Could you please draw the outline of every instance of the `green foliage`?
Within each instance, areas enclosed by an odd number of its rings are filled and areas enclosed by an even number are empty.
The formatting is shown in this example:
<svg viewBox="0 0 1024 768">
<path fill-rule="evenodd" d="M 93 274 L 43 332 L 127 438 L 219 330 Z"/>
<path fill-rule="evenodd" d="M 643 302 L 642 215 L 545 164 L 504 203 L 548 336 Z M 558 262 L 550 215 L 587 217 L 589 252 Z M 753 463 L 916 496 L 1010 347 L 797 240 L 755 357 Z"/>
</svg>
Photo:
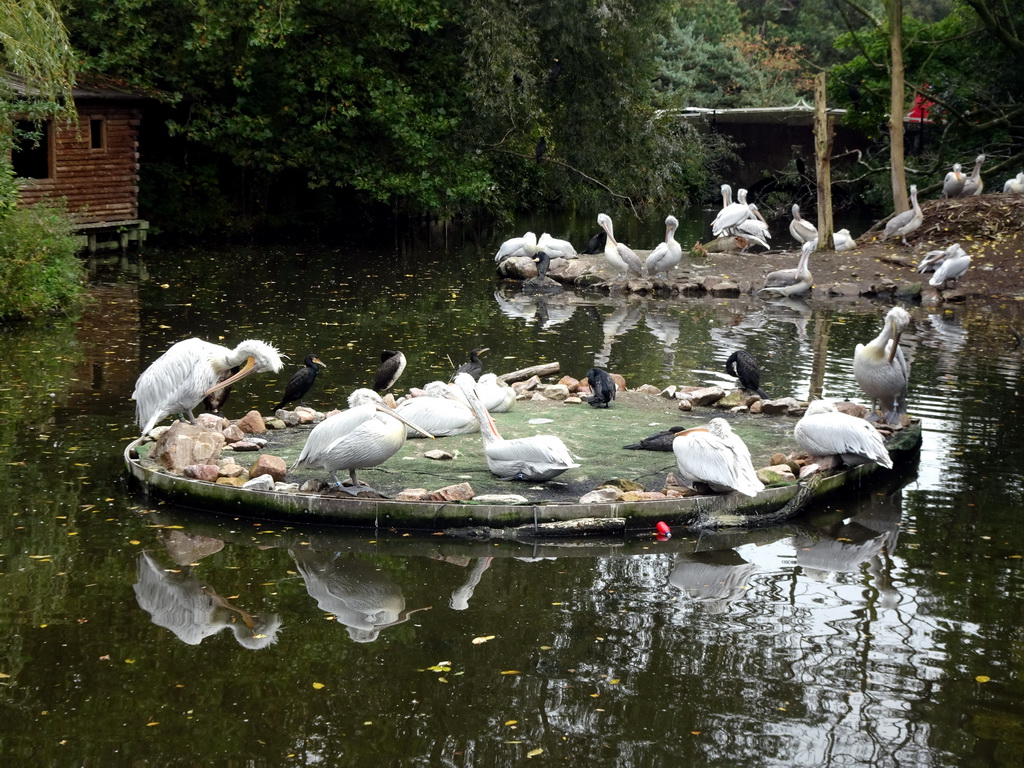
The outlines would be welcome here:
<svg viewBox="0 0 1024 768">
<path fill-rule="evenodd" d="M 78 309 L 83 295 L 84 267 L 77 255 L 77 246 L 71 233 L 72 224 L 66 214 L 57 207 L 40 205 L 13 211 L 0 219 L 0 318 L 9 319 L 29 318 L 55 310 L 70 312 Z"/>
</svg>

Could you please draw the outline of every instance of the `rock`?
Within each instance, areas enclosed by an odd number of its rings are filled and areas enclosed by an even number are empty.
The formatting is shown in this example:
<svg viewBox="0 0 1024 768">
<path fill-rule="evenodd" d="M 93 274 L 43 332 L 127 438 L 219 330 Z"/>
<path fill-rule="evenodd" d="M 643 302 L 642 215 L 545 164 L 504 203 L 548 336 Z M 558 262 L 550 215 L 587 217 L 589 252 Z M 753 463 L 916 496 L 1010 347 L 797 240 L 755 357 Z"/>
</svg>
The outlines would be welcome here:
<svg viewBox="0 0 1024 768">
<path fill-rule="evenodd" d="M 846 282 L 840 282 L 828 286 L 827 290 L 827 294 L 831 296 L 858 296 L 862 294 L 863 290 L 859 284 Z"/>
<path fill-rule="evenodd" d="M 287 427 L 292 427 L 297 426 L 300 422 L 300 418 L 298 414 L 293 411 L 282 409 L 278 409 L 275 414 L 275 418 Z"/>
<path fill-rule="evenodd" d="M 230 424 L 229 420 L 221 416 L 211 413 L 203 413 L 196 417 L 197 424 L 201 427 L 209 430 L 222 431 Z"/>
<path fill-rule="evenodd" d="M 485 504 L 506 505 L 517 505 L 530 503 L 528 498 L 515 494 L 484 494 L 486 495 L 475 496 L 474 501 Z"/>
<path fill-rule="evenodd" d="M 786 414 L 790 409 L 802 407 L 802 404 L 794 398 L 790 397 L 765 401 L 761 400 L 761 411 L 765 414 Z"/>
<path fill-rule="evenodd" d="M 691 389 L 687 388 L 685 392 L 686 397 L 693 405 L 700 406 L 708 406 L 713 404 L 725 397 L 725 392 L 721 387 L 715 386 L 710 387 L 696 388 Z"/>
<path fill-rule="evenodd" d="M 707 291 L 714 296 L 728 296 L 733 297 L 738 296 L 742 293 L 740 287 L 737 283 L 730 281 L 723 281 L 713 284 Z"/>
<path fill-rule="evenodd" d="M 261 491 L 272 491 L 276 483 L 270 474 L 264 474 L 246 481 L 242 486 L 243 489 Z"/>
<path fill-rule="evenodd" d="M 248 478 L 240 476 L 238 477 L 218 477 L 215 484 L 222 485 L 226 485 L 236 487 L 243 487 Z"/>
<path fill-rule="evenodd" d="M 745 394 L 742 390 L 732 390 L 719 400 L 714 403 L 714 407 L 719 408 L 730 409 L 740 407 L 747 408 L 747 398 Z"/>
<path fill-rule="evenodd" d="M 432 460 L 443 461 L 451 460 L 455 458 L 454 455 L 446 451 L 439 449 L 433 449 L 422 454 L 427 458 Z"/>
<path fill-rule="evenodd" d="M 763 411 L 763 405 L 765 401 L 759 398 L 754 402 L 749 405 L 749 412 L 752 414 L 761 414 Z"/>
<path fill-rule="evenodd" d="M 598 488 L 615 488 L 623 492 L 634 491 L 641 491 L 645 490 L 644 486 L 630 480 L 623 478 L 612 478 L 598 485 Z"/>
<path fill-rule="evenodd" d="M 264 419 L 264 422 L 268 430 L 276 430 L 285 429 L 287 425 L 283 420 L 275 416 Z"/>
<path fill-rule="evenodd" d="M 299 488 L 299 492 L 312 493 L 319 492 L 319 491 L 323 485 L 322 481 L 313 479 L 308 479 L 301 484 Z"/>
<path fill-rule="evenodd" d="M 659 392 L 660 396 L 670 399 L 674 399 L 676 395 L 679 388 L 675 385 L 670 385 Z"/>
<path fill-rule="evenodd" d="M 584 401 L 577 395 L 572 395 L 568 397 L 562 402 L 565 404 L 580 404 Z"/>
<path fill-rule="evenodd" d="M 197 464 L 193 465 L 189 465 L 183 468 L 182 473 L 184 477 L 200 480 L 207 482 L 215 482 L 220 474 L 220 469 L 218 465 L 214 464 Z"/>
<path fill-rule="evenodd" d="M 150 454 L 153 460 L 172 472 L 180 473 L 185 466 L 214 463 L 225 445 L 224 436 L 219 432 L 205 430 L 197 426 L 177 421 L 161 434 Z"/>
<path fill-rule="evenodd" d="M 426 499 L 430 501 L 466 501 L 472 499 L 474 495 L 474 491 L 469 483 L 459 483 L 459 484 L 448 486 L 428 493 Z"/>
<path fill-rule="evenodd" d="M 274 482 L 281 482 L 284 478 L 287 472 L 287 463 L 281 458 L 271 454 L 262 454 L 257 459 L 250 467 L 249 472 L 250 479 L 255 479 L 264 475 L 270 475 Z"/>
<path fill-rule="evenodd" d="M 654 395 L 662 395 L 663 391 L 657 387 L 653 385 L 649 384 L 644 384 L 637 388 L 635 391 L 645 394 Z"/>
<path fill-rule="evenodd" d="M 323 419 L 322 415 L 317 411 L 307 406 L 300 406 L 295 407 L 294 412 L 299 418 L 299 424 L 309 424 L 317 421 Z"/>
<path fill-rule="evenodd" d="M 545 385 L 541 387 L 541 393 L 548 399 L 559 401 L 563 401 L 569 396 L 570 392 L 569 388 L 567 386 L 560 384 L 555 384 L 551 385 Z"/>
<path fill-rule="evenodd" d="M 837 411 L 859 418 L 865 418 L 868 413 L 867 407 L 861 404 L 848 401 L 840 401 L 834 403 Z"/>
<path fill-rule="evenodd" d="M 780 453 L 773 453 L 770 459 L 770 465 L 779 465 L 787 463 L 788 459 L 784 454 Z"/>
<path fill-rule="evenodd" d="M 616 384 L 617 388 L 617 391 L 627 391 L 627 383 L 624 377 L 620 374 L 614 373 L 610 373 L 611 377 Z"/>
<path fill-rule="evenodd" d="M 246 434 L 262 434 L 267 431 L 263 418 L 258 411 L 252 410 L 234 423 Z"/>
<path fill-rule="evenodd" d="M 816 463 L 809 463 L 811 464 L 806 464 L 800 468 L 799 477 L 802 480 L 815 474 L 817 474 L 823 471 L 820 465 Z"/>
<path fill-rule="evenodd" d="M 542 384 L 541 379 L 535 375 L 524 381 L 515 383 L 512 385 L 517 391 L 531 391 L 536 389 Z"/>
<path fill-rule="evenodd" d="M 300 487 L 298 483 L 292 483 L 276 482 L 273 487 L 273 492 L 284 493 L 295 493 L 299 491 Z"/>
<path fill-rule="evenodd" d="M 840 467 L 842 463 L 840 456 L 831 455 L 829 456 L 809 456 L 806 465 L 813 464 L 818 466 L 821 471 L 831 470 Z"/>
<path fill-rule="evenodd" d="M 228 447 L 232 450 L 238 452 L 253 452 L 261 450 L 261 447 L 258 443 L 247 440 L 243 440 L 232 444 Z"/>
<path fill-rule="evenodd" d="M 692 402 L 688 399 L 683 399 L 679 401 L 678 410 L 681 411 L 692 411 L 693 407 Z"/>
<path fill-rule="evenodd" d="M 601 487 L 599 489 L 589 492 L 583 496 L 579 500 L 581 504 L 602 503 L 609 503 L 621 500 L 623 494 L 619 489 L 610 487 Z"/>
<path fill-rule="evenodd" d="M 239 477 L 243 475 L 247 475 L 246 470 L 241 466 L 235 462 L 234 458 L 229 458 L 221 463 L 219 470 L 220 470 L 219 474 L 223 477 Z"/>
<path fill-rule="evenodd" d="M 426 488 L 415 488 L 413 489 L 405 489 L 396 494 L 395 499 L 401 501 L 422 501 L 426 499 L 428 492 Z"/>
<path fill-rule="evenodd" d="M 562 385 L 568 388 L 569 393 L 575 393 L 579 391 L 580 385 L 580 381 L 572 376 L 564 375 L 556 384 Z"/>
<path fill-rule="evenodd" d="M 639 491 L 630 491 L 623 494 L 622 501 L 627 502 L 641 501 L 662 500 L 666 498 L 665 494 L 659 492 Z"/>
<path fill-rule="evenodd" d="M 222 434 L 224 435 L 225 439 L 228 444 L 235 443 L 245 439 L 245 433 L 235 425 L 230 423 L 223 429 Z"/>
</svg>

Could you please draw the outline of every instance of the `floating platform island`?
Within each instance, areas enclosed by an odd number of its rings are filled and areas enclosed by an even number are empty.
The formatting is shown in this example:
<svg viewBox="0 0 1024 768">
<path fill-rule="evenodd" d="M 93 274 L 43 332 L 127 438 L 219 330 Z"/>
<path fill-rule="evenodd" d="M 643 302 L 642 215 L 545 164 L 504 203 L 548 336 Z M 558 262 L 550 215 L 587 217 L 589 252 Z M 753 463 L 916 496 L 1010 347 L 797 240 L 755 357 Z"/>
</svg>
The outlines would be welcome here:
<svg viewBox="0 0 1024 768">
<path fill-rule="evenodd" d="M 854 496 L 880 485 L 899 484 L 916 466 L 921 439 L 919 421 L 897 431 L 886 441 L 895 466 L 891 471 L 872 463 L 820 472 L 799 481 L 779 481 L 752 498 L 738 493 L 695 495 L 665 483 L 676 470 L 674 453 L 622 448 L 672 426 L 694 427 L 720 415 L 748 443 L 756 468 L 769 466 L 771 456 L 796 452 L 792 431 L 797 415 L 736 413 L 708 406 L 680 412 L 679 401 L 650 393 L 620 392 L 607 410 L 552 400 L 519 400 L 508 413 L 494 414 L 499 430 L 506 439 L 537 434 L 555 434 L 562 438 L 581 466 L 544 483 L 500 480 L 488 471 L 479 432 L 437 439 L 409 439 L 399 453 L 377 468 L 357 471 L 358 480 L 371 486 L 356 496 L 329 486 L 330 476 L 322 470 L 291 471 L 274 490 L 254 490 L 173 474 L 149 457 L 155 443 L 146 437 L 132 442 L 123 453 L 127 470 L 148 495 L 182 506 L 234 517 L 323 525 L 430 532 L 494 538 L 530 538 L 651 531 L 660 520 L 673 527 L 712 528 L 767 525 L 792 518 L 820 501 Z M 260 436 L 268 441 L 261 452 L 280 457 L 290 466 L 301 450 L 312 425 L 270 430 Z M 450 501 L 444 498 L 405 500 L 411 488 L 432 491 L 467 484 L 471 488 L 469 500 Z M 613 501 L 580 502 L 584 496 L 609 483 L 632 488 Z M 259 454 L 227 451 L 243 467 L 251 466 Z M 438 449 L 453 457 L 445 460 L 426 456 Z"/>
</svg>

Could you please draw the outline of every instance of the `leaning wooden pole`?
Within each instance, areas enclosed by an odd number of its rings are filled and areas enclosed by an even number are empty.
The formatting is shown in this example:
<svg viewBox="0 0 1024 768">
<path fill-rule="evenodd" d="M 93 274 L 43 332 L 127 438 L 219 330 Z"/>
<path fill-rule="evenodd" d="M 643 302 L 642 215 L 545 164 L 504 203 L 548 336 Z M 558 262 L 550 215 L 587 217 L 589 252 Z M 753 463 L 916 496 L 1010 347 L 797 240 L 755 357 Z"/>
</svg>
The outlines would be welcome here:
<svg viewBox="0 0 1024 768">
<path fill-rule="evenodd" d="M 832 152 L 834 127 L 832 120 L 827 111 L 826 92 L 826 74 L 822 72 L 815 76 L 814 99 L 814 127 L 817 205 L 817 221 L 819 241 L 818 249 L 833 250 L 833 226 L 831 188 L 831 171 L 830 160 Z"/>
</svg>

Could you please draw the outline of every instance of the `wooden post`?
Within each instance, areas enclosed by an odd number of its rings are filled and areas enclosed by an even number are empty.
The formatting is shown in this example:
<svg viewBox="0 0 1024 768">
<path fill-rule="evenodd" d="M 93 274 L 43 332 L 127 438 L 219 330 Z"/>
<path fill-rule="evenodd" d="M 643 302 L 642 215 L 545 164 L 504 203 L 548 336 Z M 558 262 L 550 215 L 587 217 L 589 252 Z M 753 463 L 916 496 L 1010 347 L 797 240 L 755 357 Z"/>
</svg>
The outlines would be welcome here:
<svg viewBox="0 0 1024 768">
<path fill-rule="evenodd" d="M 814 101 L 814 125 L 817 207 L 817 224 L 819 236 L 819 249 L 833 250 L 833 232 L 830 161 L 833 142 L 833 123 L 827 112 L 826 93 L 826 74 L 822 72 L 815 76 Z"/>
<path fill-rule="evenodd" d="M 905 71 L 902 52 L 902 0 L 884 0 L 889 22 L 890 46 L 890 104 L 889 127 L 891 180 L 895 213 L 903 212 L 910 209 L 905 169 L 904 126 L 904 109 Z"/>
<path fill-rule="evenodd" d="M 808 400 L 822 398 L 824 389 L 824 379 L 827 360 L 827 352 L 830 335 L 831 315 L 822 311 L 815 323 L 812 364 L 808 396 Z"/>
</svg>

